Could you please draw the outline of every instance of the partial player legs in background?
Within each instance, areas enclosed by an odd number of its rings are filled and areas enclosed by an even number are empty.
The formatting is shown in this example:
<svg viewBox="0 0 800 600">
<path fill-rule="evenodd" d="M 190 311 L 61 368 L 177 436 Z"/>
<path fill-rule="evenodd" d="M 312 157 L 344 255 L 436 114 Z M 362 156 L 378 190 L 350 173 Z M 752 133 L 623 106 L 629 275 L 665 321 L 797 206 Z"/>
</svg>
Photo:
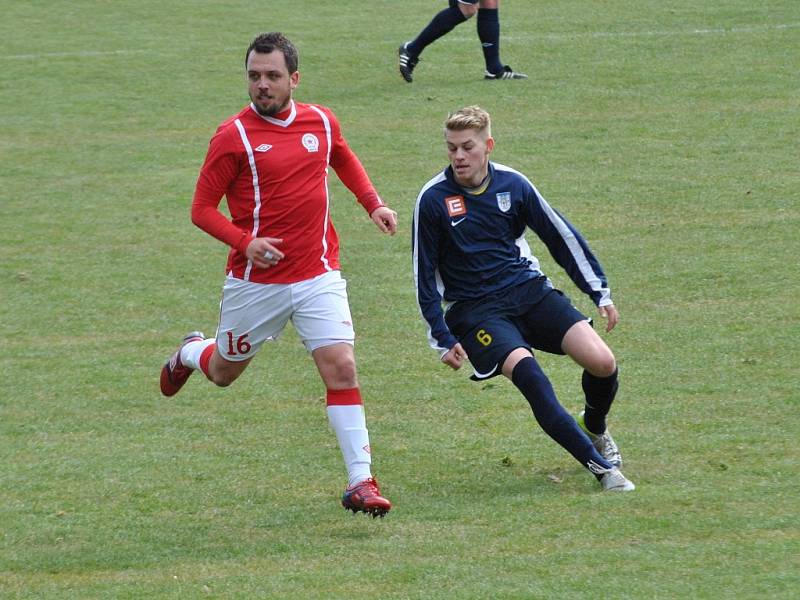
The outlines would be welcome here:
<svg viewBox="0 0 800 600">
<path fill-rule="evenodd" d="M 418 57 L 426 47 L 451 31 L 458 25 L 466 21 L 468 19 L 457 6 L 456 4 L 452 4 L 448 8 L 444 9 L 437 13 L 429 23 L 418 35 L 415 39 L 406 43 L 405 46 L 410 55 L 414 57 Z"/>
<path fill-rule="evenodd" d="M 440 11 L 418 35 L 415 39 L 400 45 L 399 52 L 399 69 L 404 80 L 410 83 L 413 81 L 412 73 L 419 60 L 420 55 L 426 47 L 449 32 L 459 24 L 467 20 L 467 18 L 454 2 L 449 7 Z"/>
<path fill-rule="evenodd" d="M 484 79 L 489 80 L 513 80 L 528 79 L 527 75 L 523 73 L 515 71 L 509 66 L 505 65 L 501 71 L 496 73 L 492 73 L 487 70 L 484 75 Z"/>
<path fill-rule="evenodd" d="M 411 55 L 406 47 L 408 43 L 406 42 L 401 45 L 398 50 L 399 60 L 399 70 L 404 80 L 409 83 L 413 82 L 413 71 L 420 60 L 416 57 Z"/>
<path fill-rule="evenodd" d="M 479 8 L 478 12 L 477 21 L 477 31 L 485 61 L 486 73 L 500 73 L 503 69 L 504 65 L 500 62 L 500 30 L 499 13 L 498 9 Z"/>
</svg>

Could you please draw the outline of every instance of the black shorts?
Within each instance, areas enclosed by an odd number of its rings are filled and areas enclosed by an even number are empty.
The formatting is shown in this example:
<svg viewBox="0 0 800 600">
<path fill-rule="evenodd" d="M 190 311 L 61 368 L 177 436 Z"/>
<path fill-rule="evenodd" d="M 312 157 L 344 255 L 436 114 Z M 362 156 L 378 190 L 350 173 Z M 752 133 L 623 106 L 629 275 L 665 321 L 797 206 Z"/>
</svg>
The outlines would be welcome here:
<svg viewBox="0 0 800 600">
<path fill-rule="evenodd" d="M 568 296 L 559 290 L 554 289 L 545 276 L 504 291 L 500 294 L 469 302 L 457 302 L 447 313 L 445 319 L 451 331 L 457 338 L 468 355 L 474 371 L 473 379 L 482 380 L 501 374 L 502 361 L 516 348 L 536 349 L 550 353 L 564 355 L 561 345 L 565 333 L 577 322 L 590 320 L 573 306 Z"/>
</svg>

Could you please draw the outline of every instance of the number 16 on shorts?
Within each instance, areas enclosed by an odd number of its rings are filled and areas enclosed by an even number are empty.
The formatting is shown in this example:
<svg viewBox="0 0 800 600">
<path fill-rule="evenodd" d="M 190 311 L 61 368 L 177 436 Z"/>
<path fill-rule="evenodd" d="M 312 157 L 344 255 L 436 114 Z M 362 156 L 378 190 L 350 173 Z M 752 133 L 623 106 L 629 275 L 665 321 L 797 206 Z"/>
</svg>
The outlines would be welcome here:
<svg viewBox="0 0 800 600">
<path fill-rule="evenodd" d="M 251 349 L 251 345 L 247 340 L 249 333 L 235 337 L 232 331 L 227 331 L 227 345 L 226 354 L 229 356 L 247 355 Z"/>
</svg>

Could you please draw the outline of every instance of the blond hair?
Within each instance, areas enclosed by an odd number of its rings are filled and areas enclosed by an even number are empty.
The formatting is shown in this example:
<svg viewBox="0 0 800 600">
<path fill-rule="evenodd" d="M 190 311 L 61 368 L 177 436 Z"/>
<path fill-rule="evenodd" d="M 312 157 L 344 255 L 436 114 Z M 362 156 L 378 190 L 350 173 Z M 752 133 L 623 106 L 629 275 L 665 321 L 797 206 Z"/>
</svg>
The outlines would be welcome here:
<svg viewBox="0 0 800 600">
<path fill-rule="evenodd" d="M 486 137 L 491 137 L 491 119 L 488 112 L 476 105 L 462 108 L 450 114 L 445 122 L 445 130 L 460 131 L 471 129 L 481 132 L 485 132 Z"/>
</svg>

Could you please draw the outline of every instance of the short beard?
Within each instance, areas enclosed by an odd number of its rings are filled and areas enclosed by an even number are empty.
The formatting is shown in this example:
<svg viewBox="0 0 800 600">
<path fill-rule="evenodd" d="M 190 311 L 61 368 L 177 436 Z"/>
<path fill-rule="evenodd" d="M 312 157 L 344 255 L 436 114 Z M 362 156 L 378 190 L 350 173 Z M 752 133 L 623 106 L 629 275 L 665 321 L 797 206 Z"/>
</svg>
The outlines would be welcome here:
<svg viewBox="0 0 800 600">
<path fill-rule="evenodd" d="M 253 105 L 260 116 L 272 117 L 286 109 L 289 104 L 289 100 L 284 106 L 279 106 L 272 104 L 265 108 L 263 108 L 253 100 Z"/>
</svg>

